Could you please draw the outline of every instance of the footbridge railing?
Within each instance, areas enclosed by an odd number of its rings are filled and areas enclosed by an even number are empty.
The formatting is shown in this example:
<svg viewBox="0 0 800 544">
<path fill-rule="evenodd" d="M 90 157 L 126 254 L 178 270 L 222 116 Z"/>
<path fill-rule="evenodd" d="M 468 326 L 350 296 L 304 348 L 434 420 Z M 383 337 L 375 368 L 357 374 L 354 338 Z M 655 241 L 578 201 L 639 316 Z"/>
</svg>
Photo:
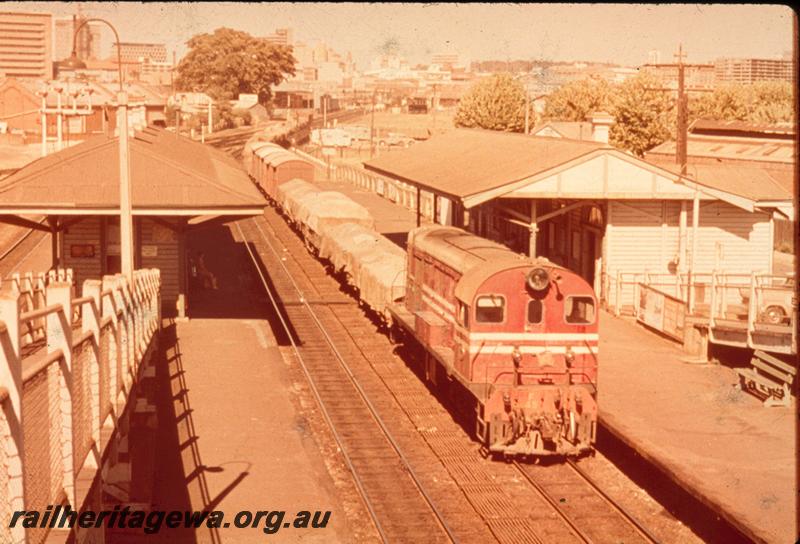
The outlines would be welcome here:
<svg viewBox="0 0 800 544">
<path fill-rule="evenodd" d="M 123 275 L 105 276 L 102 280 L 85 280 L 80 297 L 74 297 L 72 284 L 64 274 L 38 283 L 27 280 L 0 292 L 0 463 L 0 521 L 0 541 L 42 543 L 48 537 L 46 528 L 8 528 L 8 521 L 14 511 L 45 510 L 49 505 L 68 504 L 75 510 L 82 504 L 88 489 L 76 484 L 83 471 L 96 473 L 127 403 L 141 363 L 153 353 L 160 324 L 160 275 L 157 269 L 136 270 L 131 283 Z M 29 325 L 33 323 L 40 324 L 33 331 Z"/>
</svg>

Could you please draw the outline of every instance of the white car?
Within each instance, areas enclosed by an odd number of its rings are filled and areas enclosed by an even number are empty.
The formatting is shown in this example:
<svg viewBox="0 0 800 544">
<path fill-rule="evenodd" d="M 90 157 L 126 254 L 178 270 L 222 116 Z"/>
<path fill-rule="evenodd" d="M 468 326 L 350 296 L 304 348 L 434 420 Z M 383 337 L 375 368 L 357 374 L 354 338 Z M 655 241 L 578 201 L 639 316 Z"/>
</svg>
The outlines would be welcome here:
<svg viewBox="0 0 800 544">
<path fill-rule="evenodd" d="M 382 147 L 391 146 L 409 147 L 415 143 L 414 139 L 403 134 L 399 133 L 389 132 L 387 135 L 383 136 L 378 139 L 378 145 Z"/>
</svg>

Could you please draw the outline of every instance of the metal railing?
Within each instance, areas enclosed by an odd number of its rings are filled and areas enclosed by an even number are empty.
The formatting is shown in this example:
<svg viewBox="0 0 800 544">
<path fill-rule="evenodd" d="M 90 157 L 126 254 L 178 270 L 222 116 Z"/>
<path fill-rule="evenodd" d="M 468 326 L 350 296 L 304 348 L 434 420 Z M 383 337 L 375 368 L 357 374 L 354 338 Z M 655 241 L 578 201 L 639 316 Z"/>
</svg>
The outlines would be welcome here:
<svg viewBox="0 0 800 544">
<path fill-rule="evenodd" d="M 714 272 L 697 274 L 638 273 L 617 271 L 612 275 L 604 274 L 602 280 L 602 297 L 617 315 L 630 312 L 639 317 L 644 291 L 655 292 L 675 300 L 684 311 L 684 315 L 707 319 L 712 341 L 741 345 L 757 349 L 777 348 L 782 351 L 789 349 L 795 354 L 797 342 L 796 336 L 797 302 L 793 277 L 767 274 Z M 714 337 L 714 329 L 720 327 L 742 330 L 742 339 L 726 340 Z M 774 345 L 764 345 L 756 335 L 785 336 Z"/>
<path fill-rule="evenodd" d="M 338 165 L 336 169 L 336 181 L 346 181 L 361 189 L 372 192 L 411 211 L 416 211 L 417 203 L 417 191 L 415 187 L 402 181 L 383 176 L 355 167 L 343 165 Z M 423 190 L 420 194 L 420 214 L 427 219 L 432 220 L 434 207 L 432 194 Z"/>
<path fill-rule="evenodd" d="M 66 271 L 61 277 L 57 272 L 43 287 L 24 280 L 18 290 L 10 289 L 0 293 L 0 493 L 0 515 L 19 510 L 44 510 L 49 505 L 66 502 L 74 508 L 80 507 L 81 497 L 76 496 L 75 478 L 84 467 L 98 467 L 107 443 L 102 443 L 101 428 L 114 428 L 124 408 L 140 365 L 160 325 L 160 272 L 154 269 L 135 270 L 132 286 L 122 275 L 106 276 L 101 280 L 85 280 L 81 297 L 75 298 Z M 40 543 L 47 538 L 47 529 L 27 529 L 2 525 L 0 529 L 0 541 Z M 41 349 L 27 355 L 21 351 L 22 340 L 29 330 L 28 323 L 42 323 Z M 36 290 L 43 291 L 44 303 L 27 306 Z"/>
</svg>

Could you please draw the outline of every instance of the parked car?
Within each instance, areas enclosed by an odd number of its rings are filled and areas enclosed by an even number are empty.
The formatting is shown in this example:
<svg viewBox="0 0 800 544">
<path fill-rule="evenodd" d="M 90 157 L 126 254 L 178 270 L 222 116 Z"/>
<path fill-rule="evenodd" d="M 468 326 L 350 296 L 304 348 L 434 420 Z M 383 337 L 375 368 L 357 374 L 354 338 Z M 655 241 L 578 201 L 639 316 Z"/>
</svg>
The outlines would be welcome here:
<svg viewBox="0 0 800 544">
<path fill-rule="evenodd" d="M 391 146 L 408 147 L 414 144 L 415 140 L 412 138 L 400 133 L 390 132 L 384 136 L 381 136 L 378 140 L 378 145 L 382 147 Z"/>
<path fill-rule="evenodd" d="M 758 301 L 757 316 L 756 321 L 763 323 L 778 325 L 791 323 L 791 316 L 797 301 L 794 295 L 793 287 L 795 283 L 793 273 L 785 278 L 775 279 L 770 286 L 760 286 L 756 300 Z M 750 295 L 750 287 L 741 287 L 739 291 L 744 304 L 748 304 Z"/>
</svg>

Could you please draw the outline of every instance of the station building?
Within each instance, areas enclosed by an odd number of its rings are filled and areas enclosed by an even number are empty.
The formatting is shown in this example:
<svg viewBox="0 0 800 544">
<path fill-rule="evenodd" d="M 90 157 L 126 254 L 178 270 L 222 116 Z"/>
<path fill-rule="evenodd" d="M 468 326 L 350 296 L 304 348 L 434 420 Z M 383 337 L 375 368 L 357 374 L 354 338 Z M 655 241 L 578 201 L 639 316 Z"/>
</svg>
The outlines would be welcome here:
<svg viewBox="0 0 800 544">
<path fill-rule="evenodd" d="M 265 201 L 238 163 L 225 153 L 161 129 L 149 127 L 133 133 L 129 141 L 130 173 L 134 227 L 134 268 L 158 268 L 161 272 L 162 311 L 167 315 L 184 316 L 188 305 L 188 259 L 186 243 L 187 232 L 211 225 L 263 213 Z M 85 279 L 98 279 L 121 271 L 119 216 L 119 145 L 117 137 L 99 134 L 82 143 L 34 161 L 0 182 L 0 222 L 48 231 L 52 234 L 52 265 L 72 269 L 74 281 L 80 286 Z M 40 217 L 46 217 L 46 223 L 39 224 Z"/>
<path fill-rule="evenodd" d="M 792 176 L 752 167 L 709 165 L 689 169 L 689 175 L 681 176 L 673 161 L 669 164 L 643 160 L 606 144 L 612 118 L 598 115 L 592 124 L 592 138 L 580 140 L 563 137 L 544 137 L 460 128 L 407 150 L 386 154 L 363 164 L 368 171 L 415 186 L 423 197 L 426 191 L 434 195 L 434 214 L 438 222 L 458 225 L 531 256 L 540 255 L 580 273 L 609 306 L 633 308 L 637 284 L 647 276 L 657 276 L 678 297 L 686 298 L 686 277 L 690 272 L 695 278 L 716 270 L 740 274 L 771 273 L 775 216 L 793 215 Z"/>
</svg>

